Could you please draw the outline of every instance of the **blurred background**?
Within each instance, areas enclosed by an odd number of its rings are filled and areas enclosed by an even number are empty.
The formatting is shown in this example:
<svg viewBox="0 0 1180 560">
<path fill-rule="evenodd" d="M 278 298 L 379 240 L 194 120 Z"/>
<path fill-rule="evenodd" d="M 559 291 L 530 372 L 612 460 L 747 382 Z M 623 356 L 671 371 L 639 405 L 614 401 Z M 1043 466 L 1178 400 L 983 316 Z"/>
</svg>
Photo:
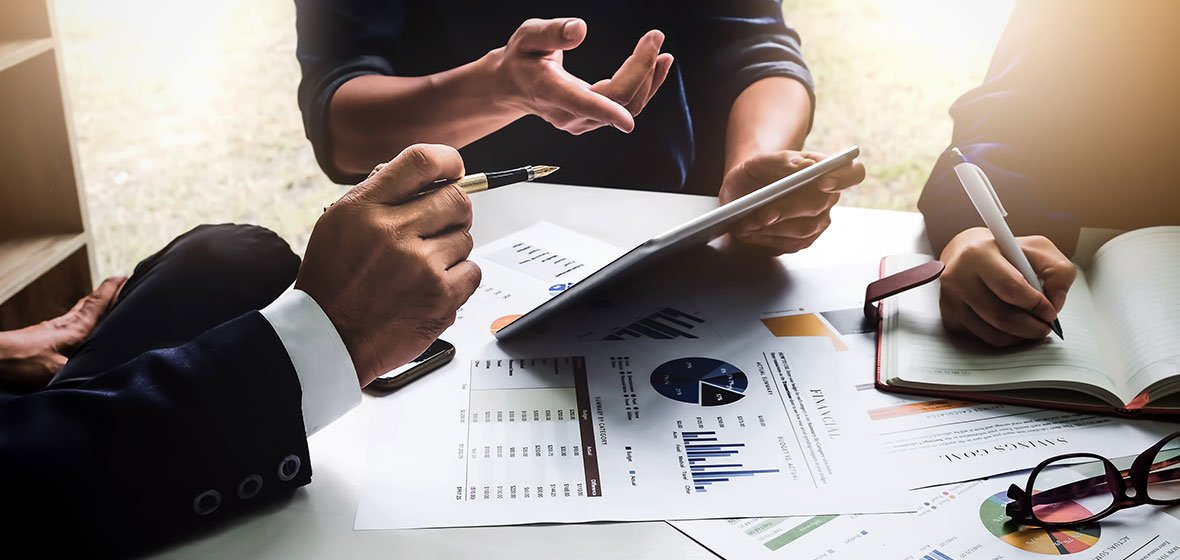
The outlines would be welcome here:
<svg viewBox="0 0 1180 560">
<path fill-rule="evenodd" d="M 303 131 L 295 96 L 300 75 L 295 56 L 295 8 L 291 1 L 243 2 L 239 0 L 55 0 L 72 113 L 93 232 L 99 277 L 130 273 L 135 263 L 199 223 L 248 222 L 274 229 L 301 252 L 319 211 L 345 191 L 322 176 Z M 936 156 L 950 142 L 951 122 L 946 112 L 954 99 L 981 81 L 1012 6 L 1011 0 L 785 0 L 785 20 L 803 36 L 804 53 L 816 81 L 818 101 L 816 121 L 807 147 L 830 152 L 855 143 L 860 145 L 869 178 L 842 198 L 841 205 L 912 211 Z"/>
</svg>

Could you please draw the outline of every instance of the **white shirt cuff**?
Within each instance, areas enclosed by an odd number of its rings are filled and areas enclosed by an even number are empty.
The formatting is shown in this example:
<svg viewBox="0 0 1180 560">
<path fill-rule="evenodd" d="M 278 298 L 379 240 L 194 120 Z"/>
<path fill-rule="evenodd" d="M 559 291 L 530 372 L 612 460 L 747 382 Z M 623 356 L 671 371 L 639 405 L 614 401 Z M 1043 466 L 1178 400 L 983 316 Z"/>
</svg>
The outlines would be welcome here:
<svg viewBox="0 0 1180 560">
<path fill-rule="evenodd" d="M 310 436 L 359 404 L 361 395 L 358 378 L 350 355 L 331 321 L 317 303 L 305 292 L 292 288 L 281 295 L 272 303 L 260 311 L 277 333 L 291 360 L 302 388 L 302 406 L 306 435 Z"/>
</svg>

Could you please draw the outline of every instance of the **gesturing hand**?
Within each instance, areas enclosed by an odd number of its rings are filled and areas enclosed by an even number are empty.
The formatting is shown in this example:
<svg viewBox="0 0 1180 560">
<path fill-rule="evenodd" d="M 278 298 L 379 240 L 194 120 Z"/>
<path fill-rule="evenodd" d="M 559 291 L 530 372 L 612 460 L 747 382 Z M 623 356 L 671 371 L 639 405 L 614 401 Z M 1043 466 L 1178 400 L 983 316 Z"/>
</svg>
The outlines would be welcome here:
<svg viewBox="0 0 1180 560">
<path fill-rule="evenodd" d="M 811 185 L 806 186 L 768 205 L 738 224 L 730 233 L 740 241 L 765 247 L 775 254 L 792 253 L 810 246 L 831 223 L 829 212 L 839 199 L 840 191 L 860 183 L 865 177 L 865 168 L 859 161 L 826 174 Z M 825 159 L 827 155 L 816 152 L 781 151 L 756 155 L 735 166 L 725 176 L 719 194 L 719 202 L 724 204 Z"/>
<path fill-rule="evenodd" d="M 434 180 L 461 177 L 465 169 L 457 150 L 443 145 L 411 145 L 332 205 L 315 224 L 295 286 L 310 295 L 331 319 L 353 359 L 361 386 L 419 355 L 455 320 L 455 313 L 480 284 L 481 270 L 467 259 L 474 244 L 469 231 L 472 219 L 471 203 L 464 191 L 453 184 L 418 197 Z"/>
<path fill-rule="evenodd" d="M 1049 240 L 1040 236 L 1018 237 L 1017 241 L 1043 284 L 1044 295 L 1032 287 L 1018 270 L 1006 260 L 988 229 L 979 227 L 966 230 L 955 236 L 944 249 L 940 258 L 947 266 L 940 280 L 940 307 L 944 327 L 952 332 L 971 335 L 992 345 L 1001 347 L 1044 338 L 1050 331 L 1049 325 L 1064 306 L 1068 290 L 1076 277 L 1076 270 L 1067 257 Z"/>
<path fill-rule="evenodd" d="M 641 38 L 633 52 L 611 78 L 599 81 L 592 85 L 568 73 L 563 66 L 563 51 L 575 48 L 587 37 L 587 26 L 583 20 L 574 18 L 551 20 L 531 19 L 524 22 L 511 37 L 506 46 L 489 53 L 497 59 L 497 75 L 501 77 L 502 99 L 518 111 L 539 116 L 560 129 L 576 135 L 608 125 L 629 133 L 634 127 L 633 117 L 639 114 L 664 81 L 673 61 L 672 55 L 659 52 L 665 36 L 659 31 L 650 31 Z"/>
<path fill-rule="evenodd" d="M 0 332 L 0 385 L 26 390 L 40 389 L 50 382 L 66 363 L 68 354 L 90 336 L 102 315 L 112 306 L 128 277 L 113 277 L 105 280 L 91 293 L 79 301 L 64 315 L 35 325 L 14 331 Z"/>
</svg>

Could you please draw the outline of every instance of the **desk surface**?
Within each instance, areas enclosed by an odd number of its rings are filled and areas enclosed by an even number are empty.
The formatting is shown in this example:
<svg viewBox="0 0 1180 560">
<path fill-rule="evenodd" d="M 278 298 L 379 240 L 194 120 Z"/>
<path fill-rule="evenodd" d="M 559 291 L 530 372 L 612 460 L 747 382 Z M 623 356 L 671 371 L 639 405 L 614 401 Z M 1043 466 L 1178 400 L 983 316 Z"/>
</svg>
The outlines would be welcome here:
<svg viewBox="0 0 1180 560">
<path fill-rule="evenodd" d="M 651 558 L 713 559 L 717 557 L 663 522 L 585 524 L 388 531 L 352 531 L 362 477 L 369 431 L 370 396 L 365 396 L 362 405 L 309 439 L 314 482 L 298 491 L 292 500 L 165 552 L 164 558 L 200 558 L 280 557 L 285 559 L 371 556 L 459 558 L 478 556 L 482 558 L 532 558 L 559 555 L 564 558 Z M 543 220 L 628 248 L 717 206 L 715 197 L 537 184 L 524 184 L 474 195 L 475 220 L 472 232 L 478 246 Z M 889 253 L 928 252 L 920 214 L 847 208 L 835 208 L 832 213 L 832 226 L 810 249 L 782 258 L 786 266 L 825 266 L 870 260 Z"/>
</svg>

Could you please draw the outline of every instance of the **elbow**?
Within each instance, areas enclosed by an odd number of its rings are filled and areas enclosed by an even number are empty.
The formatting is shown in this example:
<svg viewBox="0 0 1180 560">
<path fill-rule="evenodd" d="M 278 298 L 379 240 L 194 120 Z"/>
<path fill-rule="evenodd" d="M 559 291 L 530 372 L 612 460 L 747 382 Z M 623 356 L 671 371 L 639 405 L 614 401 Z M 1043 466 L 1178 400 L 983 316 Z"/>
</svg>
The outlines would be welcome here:
<svg viewBox="0 0 1180 560">
<path fill-rule="evenodd" d="M 325 140 L 316 150 L 320 167 L 331 180 L 339 184 L 353 184 L 364 179 L 377 164 L 388 161 L 396 151 L 391 154 L 387 153 L 387 149 L 395 149 L 387 143 L 363 133 L 338 131 L 333 129 Z"/>
</svg>

